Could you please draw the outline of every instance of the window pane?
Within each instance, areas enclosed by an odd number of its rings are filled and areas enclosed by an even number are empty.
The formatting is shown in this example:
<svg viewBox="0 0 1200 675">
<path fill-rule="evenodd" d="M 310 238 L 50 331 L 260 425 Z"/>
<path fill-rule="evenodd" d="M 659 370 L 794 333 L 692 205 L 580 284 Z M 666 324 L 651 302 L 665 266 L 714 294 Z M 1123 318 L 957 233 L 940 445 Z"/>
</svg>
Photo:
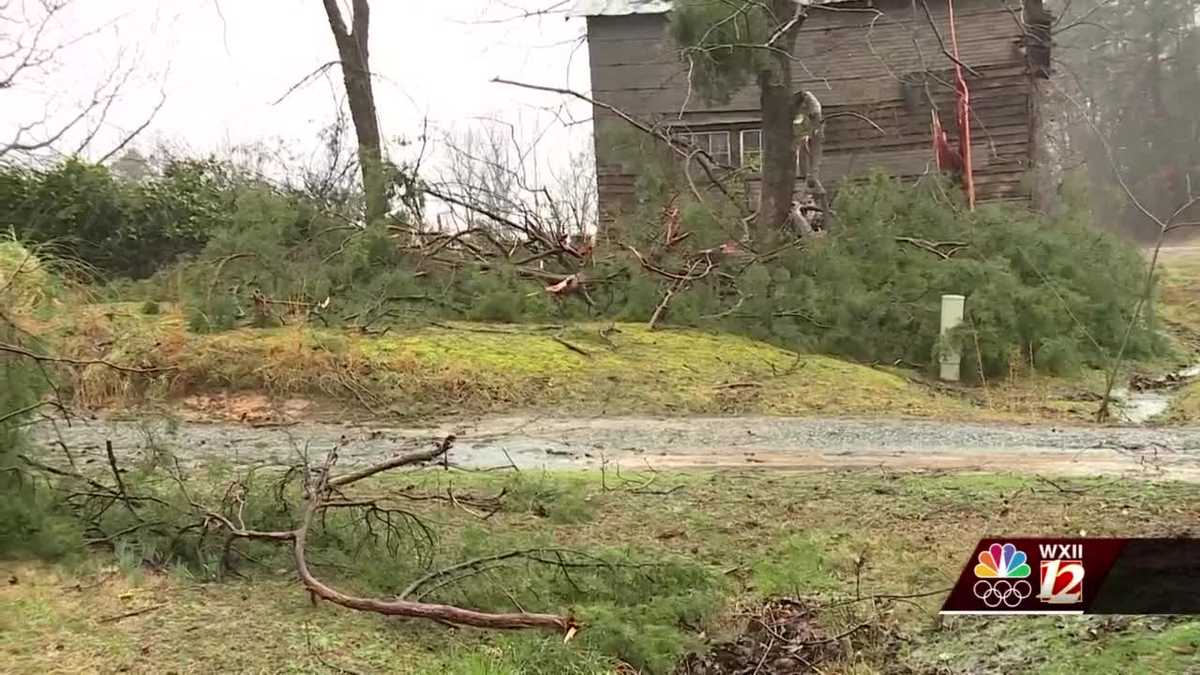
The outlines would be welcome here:
<svg viewBox="0 0 1200 675">
<path fill-rule="evenodd" d="M 731 159 L 730 136 L 729 132 L 709 132 L 709 151 L 715 161 L 722 164 L 731 164 Z"/>
<path fill-rule="evenodd" d="M 761 164 L 761 130 L 753 129 L 740 131 L 741 151 L 741 165 L 744 167 L 752 167 Z"/>
</svg>

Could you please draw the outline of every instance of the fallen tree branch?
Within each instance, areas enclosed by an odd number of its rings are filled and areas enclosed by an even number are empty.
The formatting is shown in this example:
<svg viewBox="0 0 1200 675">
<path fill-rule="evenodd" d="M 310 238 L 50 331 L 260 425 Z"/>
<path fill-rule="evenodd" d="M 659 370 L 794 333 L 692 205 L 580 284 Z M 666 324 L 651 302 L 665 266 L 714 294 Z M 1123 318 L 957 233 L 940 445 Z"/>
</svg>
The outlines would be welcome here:
<svg viewBox="0 0 1200 675">
<path fill-rule="evenodd" d="M 593 355 L 582 348 L 567 341 L 559 335 L 552 335 L 552 339 L 566 348 L 585 357 L 589 358 Z"/>
<path fill-rule="evenodd" d="M 305 469 L 303 505 L 294 529 L 269 531 L 248 529 L 243 521 L 244 497 L 250 488 L 250 478 L 234 482 L 225 493 L 221 508 L 231 515 L 207 507 L 195 500 L 188 489 L 177 458 L 169 476 L 177 485 L 181 495 L 202 519 L 183 527 L 176 536 L 177 542 L 185 531 L 199 532 L 197 547 L 202 547 L 213 526 L 225 533 L 224 556 L 228 557 L 233 539 L 254 539 L 290 543 L 298 577 L 314 600 L 323 599 L 346 608 L 392 616 L 425 619 L 445 624 L 503 630 L 536 629 L 560 631 L 570 639 L 581 626 L 572 615 L 524 612 L 492 613 L 449 605 L 410 600 L 403 597 L 393 600 L 359 597 L 338 590 L 314 575 L 306 555 L 306 544 L 314 518 L 330 509 L 366 508 L 368 518 L 376 512 L 399 512 L 382 506 L 376 500 L 344 496 L 338 488 L 354 484 L 392 469 L 420 464 L 447 455 L 456 439 L 452 433 L 439 441 L 432 449 L 407 453 L 365 468 L 337 476 L 332 471 L 337 459 L 337 447 L 330 451 L 322 465 Z M 143 520 L 135 510 L 138 502 L 158 499 L 129 493 L 110 443 L 105 449 L 117 488 L 111 488 L 77 473 L 46 465 L 21 455 L 21 460 L 50 474 L 81 481 L 91 487 L 89 494 L 110 504 L 123 499 L 139 521 Z M 521 556 L 537 562 L 563 568 L 611 566 L 606 560 L 572 561 L 564 559 L 560 550 L 539 548 L 495 556 L 489 560 L 495 562 Z M 405 592 L 405 596 L 450 572 L 477 569 L 483 561 L 473 559 L 417 580 Z M 140 522 L 123 531 L 104 537 L 110 543 L 116 537 L 148 527 L 158 527 L 161 522 Z M 109 622 L 153 611 L 160 606 L 136 610 L 103 620 Z M 295 473 L 290 468 L 278 487 L 281 495 L 283 486 Z M 393 554 L 398 556 L 400 548 L 393 545 Z M 450 493 L 451 502 L 457 504 L 456 498 Z"/>
<path fill-rule="evenodd" d="M 103 624 L 108 623 L 114 623 L 124 619 L 146 614 L 162 608 L 166 606 L 165 602 L 164 604 L 158 604 L 112 616 L 101 618 L 97 622 Z"/>
<path fill-rule="evenodd" d="M 65 412 L 64 407 L 59 403 L 55 401 L 41 401 L 9 412 L 0 416 L 0 425 L 8 421 L 43 407 L 57 407 L 60 411 Z"/>
<path fill-rule="evenodd" d="M 533 553 L 553 551 L 552 549 L 536 548 L 509 551 L 503 553 L 475 558 L 438 570 L 429 573 L 416 580 L 403 590 L 397 597 L 402 600 L 411 597 L 423 586 L 434 580 L 463 570 L 472 569 L 490 563 L 528 556 Z"/>
<path fill-rule="evenodd" d="M 307 536 L 314 515 L 321 507 L 328 489 L 334 483 L 327 477 L 337 457 L 335 450 L 329 456 L 322 469 L 316 472 L 315 483 L 308 488 L 303 518 L 294 533 L 293 546 L 295 565 L 301 581 L 314 597 L 323 599 L 344 607 L 386 615 L 426 619 L 439 622 L 483 628 L 508 630 L 537 628 L 555 630 L 571 636 L 580 626 L 573 617 L 539 613 L 487 613 L 449 605 L 401 600 L 386 601 L 349 595 L 331 587 L 314 576 L 308 566 L 305 551 Z M 350 480 L 340 479 L 342 485 L 399 465 L 395 460 L 352 475 L 357 477 Z M 425 453 L 413 453 L 397 459 L 404 459 L 425 455 L 436 456 L 448 451 L 449 443 L 445 441 L 436 450 Z M 409 460 L 408 465 L 420 460 Z"/>
<path fill-rule="evenodd" d="M 415 452 L 399 456 L 381 463 L 370 466 L 355 472 L 333 478 L 328 481 L 328 487 L 343 487 L 380 473 L 396 468 L 421 463 L 435 459 L 445 454 L 452 448 L 457 436 L 453 434 L 449 434 L 431 450 Z"/>
<path fill-rule="evenodd" d="M 116 486 L 117 496 L 131 514 L 137 519 L 142 520 L 131 502 L 118 466 L 113 449 L 113 445 L 111 440 L 105 440 L 105 450 L 107 458 Z"/>
</svg>

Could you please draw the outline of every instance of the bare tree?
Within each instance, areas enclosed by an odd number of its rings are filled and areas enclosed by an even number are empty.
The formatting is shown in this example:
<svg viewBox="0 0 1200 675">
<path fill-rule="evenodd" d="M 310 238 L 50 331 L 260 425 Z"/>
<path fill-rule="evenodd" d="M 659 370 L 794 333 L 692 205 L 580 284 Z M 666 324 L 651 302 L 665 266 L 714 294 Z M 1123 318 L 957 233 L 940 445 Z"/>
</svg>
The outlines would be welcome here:
<svg viewBox="0 0 1200 675">
<path fill-rule="evenodd" d="M 357 154 L 354 149 L 351 137 L 350 121 L 340 105 L 334 120 L 320 130 L 318 137 L 321 146 L 300 162 L 299 174 L 296 187 L 313 200 L 327 207 L 348 203 L 355 190 L 355 174 L 358 170 Z"/>
<path fill-rule="evenodd" d="M 380 220 L 388 213 L 386 168 L 383 158 L 382 143 L 369 62 L 369 37 L 370 9 L 368 0 L 352 0 L 350 27 L 348 27 L 336 0 L 323 0 L 327 18 L 337 46 L 349 106 L 357 137 L 359 161 L 367 205 L 366 214 L 368 224 Z"/>
<path fill-rule="evenodd" d="M 1200 164 L 1195 149 L 1200 141 L 1200 128 L 1195 111 L 1200 102 L 1200 21 L 1196 0 L 1061 0 L 1055 3 L 1056 16 L 1051 25 L 1055 50 L 1055 77 L 1047 99 L 1047 148 L 1057 172 L 1088 179 L 1093 209 L 1112 225 L 1148 244 L 1155 242 L 1162 228 L 1124 197 L 1117 171 L 1144 207 L 1161 216 L 1189 200 L 1196 185 L 1200 185 Z M 1183 219 L 1195 220 L 1200 209 L 1194 205 Z M 1105 144 L 1115 149 L 1110 163 Z"/>
<path fill-rule="evenodd" d="M 565 277 L 580 278 L 581 268 L 591 256 L 591 236 L 594 232 L 595 198 L 590 158 L 577 158 L 559 172 L 546 168 L 537 154 L 538 143 L 524 140 L 520 129 L 506 122 L 494 120 L 459 134 L 446 133 L 441 141 L 447 157 L 439 178 L 425 186 L 429 195 L 449 205 L 452 222 L 444 224 L 455 231 L 426 233 L 440 252 L 446 245 L 441 239 L 453 235 L 455 247 L 466 247 L 480 262 L 503 260 L 538 278 L 558 283 Z M 474 247 L 473 239 L 483 244 Z"/>
<path fill-rule="evenodd" d="M 68 50 L 98 33 L 104 26 L 76 35 L 55 37 L 55 28 L 72 7 L 72 0 L 11 0 L 0 3 L 0 95 L 18 93 L 25 82 L 36 82 L 50 76 L 59 65 L 59 58 Z M 123 67 L 119 56 L 116 65 L 92 88 L 89 98 L 64 118 L 56 118 L 47 109 L 36 119 L 17 122 L 15 131 L 0 140 L 0 159 L 25 161 L 44 153 L 78 154 L 90 149 L 108 119 L 110 111 L 133 72 L 133 67 Z M 150 113 L 116 141 L 113 147 L 102 153 L 98 161 L 105 161 L 121 151 L 150 124 L 165 102 L 164 93 Z"/>
</svg>

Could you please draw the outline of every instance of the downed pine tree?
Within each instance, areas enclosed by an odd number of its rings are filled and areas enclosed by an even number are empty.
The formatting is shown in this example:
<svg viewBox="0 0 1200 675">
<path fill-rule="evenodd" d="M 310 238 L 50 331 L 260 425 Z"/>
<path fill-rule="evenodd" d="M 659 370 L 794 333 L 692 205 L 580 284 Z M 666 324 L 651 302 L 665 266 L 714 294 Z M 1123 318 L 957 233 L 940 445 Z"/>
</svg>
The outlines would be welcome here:
<svg viewBox="0 0 1200 675">
<path fill-rule="evenodd" d="M 390 516 L 401 511 L 385 505 L 386 497 L 347 494 L 346 490 L 370 478 L 401 469 L 418 467 L 435 461 L 449 467 L 447 456 L 456 439 L 450 434 L 429 449 L 407 452 L 356 470 L 335 474 L 339 448 L 333 448 L 319 465 L 291 466 L 271 491 L 282 497 L 289 481 L 298 477 L 302 496 L 297 521 L 289 529 L 255 529 L 244 522 L 254 469 L 224 487 L 221 507 L 213 509 L 198 500 L 188 486 L 189 479 L 175 457 L 154 471 L 165 474 L 189 510 L 174 534 L 173 543 L 189 532 L 200 532 L 197 549 L 209 535 L 224 535 L 222 565 L 231 568 L 238 541 L 272 542 L 289 546 L 299 580 L 315 604 L 322 599 L 345 608 L 384 615 L 429 620 L 448 625 L 502 630 L 541 629 L 562 632 L 569 640 L 581 626 L 573 616 L 522 611 L 495 613 L 421 600 L 415 590 L 433 580 L 485 562 L 519 557 L 547 564 L 564 564 L 559 550 L 557 560 L 538 556 L 547 549 L 529 549 L 463 562 L 444 570 L 431 572 L 409 586 L 399 597 L 384 599 L 358 596 L 340 590 L 314 574 L 308 555 L 308 544 L 314 523 L 331 510 L 353 509 L 363 513 L 363 522 L 369 522 L 372 514 L 388 528 L 397 528 Z M 171 534 L 159 514 L 144 513 L 151 508 L 170 507 L 170 495 L 137 489 L 140 485 L 122 476 L 129 472 L 120 466 L 110 442 L 105 448 L 113 485 L 78 472 L 68 451 L 68 468 L 48 464 L 25 454 L 18 456 L 26 467 L 65 494 L 65 501 L 89 527 L 89 544 L 115 546 L 119 538 L 150 528 L 161 534 Z M 102 523 L 105 514 L 114 509 L 126 511 L 135 524 L 109 533 Z M 452 491 L 447 499 L 467 511 L 468 497 L 455 497 Z"/>
</svg>

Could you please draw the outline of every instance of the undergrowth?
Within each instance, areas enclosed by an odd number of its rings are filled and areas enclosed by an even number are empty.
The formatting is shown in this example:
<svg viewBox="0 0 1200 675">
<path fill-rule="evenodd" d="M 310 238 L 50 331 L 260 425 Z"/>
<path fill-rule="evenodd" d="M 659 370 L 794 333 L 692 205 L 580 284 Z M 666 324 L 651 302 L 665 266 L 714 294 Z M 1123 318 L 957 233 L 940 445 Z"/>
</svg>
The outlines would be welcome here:
<svg viewBox="0 0 1200 675">
<path fill-rule="evenodd" d="M 1106 363 L 1115 353 L 1131 320 L 1135 324 L 1125 355 L 1132 360 L 1153 358 L 1169 351 L 1152 315 L 1132 317 L 1146 267 L 1135 246 L 1089 226 L 1086 214 L 1069 208 L 1052 220 L 1011 206 L 989 205 L 969 212 L 935 179 L 915 187 L 878 175 L 840 188 L 835 203 L 837 217 L 827 235 L 762 257 L 743 249 L 723 257 L 722 270 L 679 288 L 660 317 L 663 324 L 725 331 L 767 341 L 793 350 L 831 353 L 870 363 L 900 364 L 932 371 L 939 352 L 940 295 L 952 293 L 967 296 L 966 325 L 951 337 L 963 352 L 964 369 L 972 379 L 994 378 L 1020 369 L 1067 375 Z M 661 270 L 685 270 L 697 250 L 708 250 L 730 240 L 731 213 L 693 202 L 669 174 L 641 183 L 642 205 L 605 230 L 586 264 L 589 292 L 555 300 L 541 288 L 548 282 L 502 260 L 484 265 L 466 258 L 449 269 L 398 246 L 386 232 L 308 234 L 316 226 L 299 215 L 300 206 L 259 200 L 238 204 L 237 225 L 216 231 L 200 259 L 187 267 L 184 302 L 193 331 L 226 330 L 235 326 L 273 326 L 305 320 L 383 329 L 423 321 L 453 319 L 496 322 L 551 323 L 606 319 L 646 323 L 657 310 L 672 280 L 641 266 L 632 251 L 639 250 Z M 664 203 L 677 204 L 688 246 L 663 247 L 661 210 Z"/>
<path fill-rule="evenodd" d="M 130 184 L 75 159 L 56 168 L 0 170 L 0 209 L 25 238 L 63 242 L 116 278 L 108 289 L 115 299 L 180 305 L 193 333 L 308 323 L 376 332 L 410 324 L 449 319 L 509 323 L 648 322 L 679 275 L 704 253 L 742 237 L 737 213 L 722 201 L 696 202 L 677 165 L 636 144 L 628 150 L 640 167 L 635 206 L 596 233 L 594 249 L 581 259 L 566 260 L 503 228 L 430 247 L 414 244 L 414 226 L 401 220 L 364 228 L 347 220 L 346 211 L 213 161 L 176 161 L 150 180 Z M 742 242 L 720 256 L 718 271 L 677 288 L 659 318 L 663 325 L 716 329 L 763 340 L 797 351 L 818 351 L 869 362 L 932 369 L 943 346 L 939 342 L 939 297 L 947 292 L 967 295 L 967 324 L 951 338 L 963 352 L 967 375 L 977 380 L 1027 370 L 1066 375 L 1111 360 L 1130 320 L 1135 324 L 1125 356 L 1136 361 L 1168 352 L 1153 315 L 1132 317 L 1146 267 L 1135 246 L 1091 227 L 1086 196 L 1066 191 L 1055 216 L 1040 216 L 1014 206 L 990 205 L 968 212 L 954 191 L 933 177 L 915 186 L 876 174 L 838 189 L 831 226 L 826 237 L 797 243 L 778 233 L 756 233 L 762 241 Z M 586 280 L 587 292 L 553 296 L 544 287 L 578 271 Z M 677 243 L 665 243 L 666 206 L 678 207 Z M 487 236 L 512 245 L 508 257 L 477 253 L 492 248 Z M 124 276 L 151 278 L 132 283 Z"/>
<path fill-rule="evenodd" d="M 44 368 L 34 361 L 9 351 L 0 353 L 0 558 L 16 555 L 33 555 L 46 558 L 61 558 L 78 552 L 82 534 L 77 524 L 60 511 L 51 485 L 26 471 L 20 455 L 31 450 L 24 428 L 44 404 L 43 397 L 52 385 Z M 24 350 L 42 350 L 43 342 L 27 330 L 30 319 L 53 311 L 65 292 L 58 259 L 45 249 L 28 248 L 9 238 L 0 238 L 0 343 Z"/>
<path fill-rule="evenodd" d="M 594 515 L 588 501 L 609 502 L 592 490 L 593 482 L 517 473 L 494 479 L 466 476 L 447 484 L 440 476 L 417 472 L 374 479 L 363 489 L 381 504 L 378 510 L 331 509 L 316 520 L 306 555 L 317 573 L 356 594 L 453 604 L 491 612 L 525 611 L 567 613 L 588 627 L 571 647 L 535 634 L 501 640 L 497 659 L 479 659 L 480 668 L 504 668 L 505 663 L 520 664 L 521 672 L 594 672 L 589 668 L 627 663 L 648 673 L 667 673 L 684 653 L 701 646 L 694 633 L 711 623 L 722 608 L 726 582 L 710 568 L 686 557 L 642 546 L 594 543 L 566 546 L 553 535 L 554 525 L 586 525 Z M 183 581 L 226 581 L 236 578 L 269 579 L 293 562 L 289 543 L 229 539 L 196 503 L 261 532 L 294 528 L 300 473 L 267 468 L 236 469 L 218 464 L 183 470 L 166 449 L 148 444 L 141 460 L 122 468 L 123 499 L 97 493 L 89 480 L 106 480 L 100 472 L 83 479 L 55 479 L 50 515 L 73 525 L 73 530 L 43 531 L 43 538 L 55 537 L 56 553 L 106 550 L 129 575 L 166 574 Z M 483 501 L 499 516 L 496 523 L 462 506 Z M 45 555 L 53 549 L 15 548 L 5 539 L 6 555 Z M 465 568 L 465 561 L 485 561 Z"/>
</svg>

